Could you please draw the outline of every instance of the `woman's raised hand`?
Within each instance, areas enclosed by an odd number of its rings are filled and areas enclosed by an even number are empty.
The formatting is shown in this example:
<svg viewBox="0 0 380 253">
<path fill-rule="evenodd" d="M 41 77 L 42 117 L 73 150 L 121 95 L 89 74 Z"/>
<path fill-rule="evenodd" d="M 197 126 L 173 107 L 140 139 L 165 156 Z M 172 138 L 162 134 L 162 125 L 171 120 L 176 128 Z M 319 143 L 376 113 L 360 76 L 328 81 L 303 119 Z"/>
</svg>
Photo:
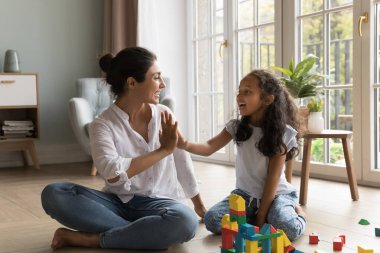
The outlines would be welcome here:
<svg viewBox="0 0 380 253">
<path fill-rule="evenodd" d="M 165 111 L 161 113 L 161 127 L 162 129 L 160 134 L 160 138 L 161 148 L 164 149 L 170 153 L 172 153 L 175 148 L 176 148 L 178 139 L 177 128 L 178 130 L 178 123 L 176 122 L 173 123 L 173 118 L 171 114 L 166 111 Z"/>
</svg>

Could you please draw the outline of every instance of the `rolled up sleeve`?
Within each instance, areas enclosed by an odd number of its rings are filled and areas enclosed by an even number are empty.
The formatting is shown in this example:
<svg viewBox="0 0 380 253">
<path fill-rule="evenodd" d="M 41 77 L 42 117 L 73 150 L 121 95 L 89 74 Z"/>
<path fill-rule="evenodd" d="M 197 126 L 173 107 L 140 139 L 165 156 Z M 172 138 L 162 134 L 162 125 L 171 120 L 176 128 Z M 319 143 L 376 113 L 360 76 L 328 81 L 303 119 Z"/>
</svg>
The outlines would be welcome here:
<svg viewBox="0 0 380 253">
<path fill-rule="evenodd" d="M 130 190 L 131 183 L 127 175 L 126 171 L 130 166 L 132 158 L 126 158 L 119 155 L 116 149 L 115 144 L 113 140 L 113 134 L 110 128 L 106 123 L 99 119 L 97 119 L 91 124 L 89 129 L 91 152 L 94 163 L 100 175 L 105 179 L 107 184 L 112 186 L 124 184 L 126 190 Z M 111 183 L 107 180 L 117 178 L 115 177 L 119 177 L 119 180 L 113 183 Z"/>
</svg>

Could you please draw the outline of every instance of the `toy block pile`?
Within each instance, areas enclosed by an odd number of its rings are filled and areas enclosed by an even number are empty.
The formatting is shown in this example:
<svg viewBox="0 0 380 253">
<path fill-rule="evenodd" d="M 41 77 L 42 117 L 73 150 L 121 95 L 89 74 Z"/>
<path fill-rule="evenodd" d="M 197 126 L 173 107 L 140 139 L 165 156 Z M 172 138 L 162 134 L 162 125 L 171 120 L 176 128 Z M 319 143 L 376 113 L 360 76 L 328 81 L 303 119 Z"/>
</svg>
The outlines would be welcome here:
<svg viewBox="0 0 380 253">
<path fill-rule="evenodd" d="M 281 229 L 276 229 L 272 226 L 268 224 L 264 224 L 260 229 L 257 227 L 246 223 L 246 219 L 245 200 L 240 196 L 232 193 L 229 199 L 230 210 L 228 215 L 226 213 L 222 219 L 222 242 L 221 253 L 278 253 L 283 253 L 294 252 L 292 253 L 302 252 L 295 249 L 286 235 Z"/>
</svg>

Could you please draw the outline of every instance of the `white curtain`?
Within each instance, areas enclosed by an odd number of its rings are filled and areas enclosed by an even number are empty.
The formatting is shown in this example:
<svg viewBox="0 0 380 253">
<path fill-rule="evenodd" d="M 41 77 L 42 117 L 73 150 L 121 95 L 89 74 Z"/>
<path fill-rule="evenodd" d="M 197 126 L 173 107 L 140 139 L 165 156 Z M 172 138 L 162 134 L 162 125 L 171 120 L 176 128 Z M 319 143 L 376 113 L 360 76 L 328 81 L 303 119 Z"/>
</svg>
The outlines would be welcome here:
<svg viewBox="0 0 380 253">
<path fill-rule="evenodd" d="M 157 22 L 157 18 L 156 12 L 157 14 L 156 0 L 138 0 L 138 9 L 137 42 L 138 46 L 144 47 L 149 49 L 157 55 L 159 55 L 158 48 L 158 41 Z"/>
</svg>

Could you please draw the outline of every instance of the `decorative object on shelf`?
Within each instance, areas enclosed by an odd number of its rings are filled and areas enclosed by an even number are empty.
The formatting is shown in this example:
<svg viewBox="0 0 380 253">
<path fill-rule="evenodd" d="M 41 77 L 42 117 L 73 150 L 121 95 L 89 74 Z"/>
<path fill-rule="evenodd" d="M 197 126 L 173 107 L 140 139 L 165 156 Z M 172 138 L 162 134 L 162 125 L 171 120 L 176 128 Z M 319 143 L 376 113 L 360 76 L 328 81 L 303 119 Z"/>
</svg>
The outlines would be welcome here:
<svg viewBox="0 0 380 253">
<path fill-rule="evenodd" d="M 15 50 L 10 49 L 6 51 L 4 61 L 4 72 L 10 72 L 8 73 L 15 72 L 20 72 L 19 59 L 18 54 L 16 50 Z"/>
<path fill-rule="evenodd" d="M 309 108 L 308 127 L 308 131 L 311 132 L 322 132 L 324 128 L 324 119 L 322 115 L 323 104 L 323 100 L 319 98 L 317 100 L 313 97 L 311 97 L 307 105 L 308 110 Z"/>
</svg>

